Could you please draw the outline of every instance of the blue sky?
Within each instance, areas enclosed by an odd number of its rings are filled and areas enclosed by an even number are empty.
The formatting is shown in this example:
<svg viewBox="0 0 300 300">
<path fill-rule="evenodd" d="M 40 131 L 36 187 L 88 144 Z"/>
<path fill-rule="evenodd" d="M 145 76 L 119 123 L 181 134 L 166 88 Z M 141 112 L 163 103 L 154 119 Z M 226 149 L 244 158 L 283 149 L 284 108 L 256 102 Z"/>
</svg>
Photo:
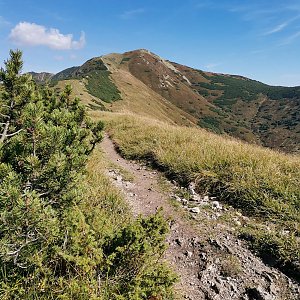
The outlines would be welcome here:
<svg viewBox="0 0 300 300">
<path fill-rule="evenodd" d="M 0 54 L 1 66 L 10 49 L 20 48 L 24 53 L 24 71 L 42 71 L 57 72 L 68 67 L 81 64 L 92 57 L 114 52 L 123 52 L 144 47 L 167 59 L 200 69 L 217 72 L 243 75 L 270 84 L 291 86 L 300 85 L 300 0 L 247 0 L 221 0 L 217 1 L 203 0 L 94 0 L 76 1 L 62 0 L 40 1 L 26 0 L 0 0 Z"/>
</svg>

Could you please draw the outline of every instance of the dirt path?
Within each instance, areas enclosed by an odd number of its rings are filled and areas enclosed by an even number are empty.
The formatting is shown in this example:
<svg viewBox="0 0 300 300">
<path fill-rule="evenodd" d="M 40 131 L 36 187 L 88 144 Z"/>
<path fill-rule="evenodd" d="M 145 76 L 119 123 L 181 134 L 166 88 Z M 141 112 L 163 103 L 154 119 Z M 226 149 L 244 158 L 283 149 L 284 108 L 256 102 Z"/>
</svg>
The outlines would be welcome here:
<svg viewBox="0 0 300 300">
<path fill-rule="evenodd" d="M 179 188 L 166 180 L 162 185 L 162 174 L 147 168 L 136 162 L 123 159 L 116 151 L 113 143 L 106 135 L 102 143 L 102 148 L 107 157 L 112 163 L 112 167 L 108 170 L 108 174 L 123 192 L 135 216 L 139 214 L 146 215 L 153 214 L 158 208 L 162 207 L 166 217 L 172 217 L 170 234 L 167 241 L 169 246 L 165 257 L 180 277 L 180 281 L 177 286 L 184 299 L 196 300 L 207 299 L 215 300 L 246 299 L 270 300 L 276 299 L 297 299 L 300 292 L 299 286 L 291 282 L 291 280 L 275 269 L 265 265 L 247 249 L 243 245 L 234 235 L 230 233 L 229 228 L 215 221 L 222 215 L 222 208 L 208 211 L 200 208 L 194 213 L 190 212 L 190 208 L 186 206 L 182 209 L 172 205 L 169 194 L 174 194 Z M 120 169 L 124 171 L 132 177 L 129 183 Z"/>
</svg>

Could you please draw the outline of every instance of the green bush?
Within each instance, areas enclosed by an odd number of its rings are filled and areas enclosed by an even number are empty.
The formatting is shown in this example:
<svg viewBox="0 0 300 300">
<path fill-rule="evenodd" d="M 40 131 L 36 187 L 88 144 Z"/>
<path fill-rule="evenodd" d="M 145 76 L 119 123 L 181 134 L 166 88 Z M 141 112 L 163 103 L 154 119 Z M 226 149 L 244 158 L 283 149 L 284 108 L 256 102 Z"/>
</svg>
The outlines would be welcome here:
<svg viewBox="0 0 300 300">
<path fill-rule="evenodd" d="M 107 258 L 103 274 L 107 276 L 106 286 L 111 286 L 110 278 L 119 283 L 107 293 L 108 299 L 118 299 L 121 290 L 124 299 L 149 299 L 150 296 L 159 296 L 166 300 L 173 296 L 171 288 L 176 278 L 165 266 L 159 263 L 159 261 L 163 254 L 166 246 L 164 242 L 168 228 L 163 218 L 161 212 L 146 219 L 139 218 L 133 223 L 124 228 L 112 239 L 108 240 L 104 248 L 104 254 Z"/>
<path fill-rule="evenodd" d="M 46 87 L 39 89 L 29 75 L 21 75 L 22 61 L 20 51 L 12 52 L 9 60 L 5 62 L 6 69 L 0 70 L 0 80 L 3 84 L 0 102 L 0 265 L 0 298 L 4 300 L 17 299 L 103 299 L 134 299 L 145 299 L 153 295 L 163 295 L 167 300 L 172 294 L 171 288 L 175 278 L 158 260 L 165 247 L 164 241 L 167 230 L 167 225 L 159 214 L 147 219 L 140 219 L 131 224 L 123 215 L 124 209 L 116 195 L 107 190 L 103 195 L 103 199 L 98 199 L 101 192 L 97 183 L 86 182 L 86 165 L 90 156 L 96 145 L 102 138 L 103 122 L 94 123 L 86 115 L 84 107 L 77 98 L 71 99 L 71 87 L 67 85 L 59 97 Z M 91 185 L 96 190 L 94 194 L 88 191 Z M 107 189 L 108 184 L 102 182 L 101 189 Z M 121 280 L 117 270 L 123 270 Z M 123 280 L 130 277 L 130 281 Z M 130 248 L 130 253 L 125 251 Z"/>
<path fill-rule="evenodd" d="M 200 118 L 198 122 L 198 124 L 200 127 L 208 129 L 216 133 L 222 133 L 222 129 L 220 127 L 220 121 L 217 119 L 213 117 L 207 116 L 203 116 L 205 117 Z"/>
<path fill-rule="evenodd" d="M 86 86 L 90 94 L 106 102 L 111 102 L 116 101 L 121 99 L 120 92 L 111 80 L 109 76 L 110 76 L 110 72 L 105 70 L 99 70 L 97 71 L 93 71 L 89 73 L 88 78 L 88 82 Z"/>
</svg>

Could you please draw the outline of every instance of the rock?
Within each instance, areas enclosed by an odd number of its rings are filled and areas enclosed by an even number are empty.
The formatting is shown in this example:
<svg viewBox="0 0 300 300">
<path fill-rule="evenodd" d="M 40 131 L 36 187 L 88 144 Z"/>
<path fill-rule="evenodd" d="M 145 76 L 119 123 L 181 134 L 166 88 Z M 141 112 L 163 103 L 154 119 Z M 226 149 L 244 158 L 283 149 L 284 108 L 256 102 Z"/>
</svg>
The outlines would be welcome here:
<svg viewBox="0 0 300 300">
<path fill-rule="evenodd" d="M 198 207 L 194 207 L 189 210 L 193 213 L 198 213 L 196 214 L 200 213 L 200 208 Z"/>
<path fill-rule="evenodd" d="M 212 201 L 212 203 L 211 204 L 213 209 L 223 210 L 222 209 L 222 205 L 217 201 Z"/>
<path fill-rule="evenodd" d="M 183 201 L 182 200 L 178 195 L 174 195 L 174 199 L 179 202 Z"/>
<path fill-rule="evenodd" d="M 193 253 L 191 251 L 187 251 L 186 250 L 185 255 L 190 258 L 191 256 L 192 258 Z"/>
<path fill-rule="evenodd" d="M 257 300 L 272 300 L 273 298 L 272 296 L 265 292 L 263 290 L 261 287 L 249 288 L 246 291 L 247 294 L 250 299 Z"/>
<path fill-rule="evenodd" d="M 182 204 L 184 205 L 188 204 L 188 200 L 187 200 L 183 198 L 184 199 L 181 199 Z"/>
<path fill-rule="evenodd" d="M 194 247 L 198 246 L 200 243 L 200 239 L 197 237 L 193 237 L 190 242 L 190 245 Z"/>
<path fill-rule="evenodd" d="M 208 202 L 209 200 L 209 196 L 205 195 L 207 196 L 204 196 L 203 201 Z"/>
<path fill-rule="evenodd" d="M 198 194 L 194 194 L 194 196 L 193 194 L 190 200 L 199 202 L 201 199 L 201 198 Z"/>
<path fill-rule="evenodd" d="M 195 195 L 196 194 L 195 190 L 196 184 L 193 182 L 192 181 L 189 185 L 188 190 L 191 195 Z"/>
<path fill-rule="evenodd" d="M 208 242 L 213 246 L 216 247 L 216 248 L 222 250 L 220 249 L 224 249 L 223 248 L 221 244 L 218 240 L 210 238 L 209 238 Z"/>
<path fill-rule="evenodd" d="M 212 290 L 214 290 L 216 294 L 219 294 L 220 292 L 220 286 L 218 284 L 214 283 L 211 285 Z"/>
<path fill-rule="evenodd" d="M 239 220 L 235 220 L 235 224 L 238 226 L 241 226 L 241 222 Z"/>
<path fill-rule="evenodd" d="M 205 252 L 201 252 L 199 255 L 200 259 L 205 260 L 207 260 L 207 254 Z"/>
<path fill-rule="evenodd" d="M 284 230 L 284 228 L 281 232 L 282 235 L 286 235 L 290 234 L 290 231 L 288 230 Z"/>
<path fill-rule="evenodd" d="M 122 176 L 119 175 L 115 177 L 115 180 L 118 182 L 122 182 Z"/>
<path fill-rule="evenodd" d="M 180 238 L 176 238 L 175 241 L 177 244 L 177 245 L 182 246 L 183 242 L 184 241 Z"/>
</svg>

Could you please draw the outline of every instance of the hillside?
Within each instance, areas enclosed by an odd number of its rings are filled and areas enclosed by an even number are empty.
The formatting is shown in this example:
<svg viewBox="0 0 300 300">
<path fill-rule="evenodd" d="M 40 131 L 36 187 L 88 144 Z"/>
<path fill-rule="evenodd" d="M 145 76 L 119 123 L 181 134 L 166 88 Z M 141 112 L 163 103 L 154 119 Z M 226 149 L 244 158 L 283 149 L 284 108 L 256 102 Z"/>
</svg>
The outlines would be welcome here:
<svg viewBox="0 0 300 300">
<path fill-rule="evenodd" d="M 169 178 L 178 182 L 182 186 L 189 187 L 187 191 L 176 191 L 181 199 L 175 198 L 185 209 L 195 213 L 204 212 L 208 205 L 213 205 L 213 199 L 219 199 L 223 204 L 231 206 L 239 210 L 236 214 L 240 217 L 236 223 L 236 216 L 230 214 L 230 208 L 225 209 L 230 215 L 225 216 L 220 213 L 210 218 L 204 228 L 215 225 L 222 234 L 226 230 L 223 226 L 225 221 L 230 228 L 237 226 L 237 233 L 249 243 L 251 248 L 264 259 L 267 263 L 280 269 L 288 275 L 299 281 L 300 267 L 299 236 L 300 232 L 299 221 L 299 209 L 300 193 L 298 180 L 299 176 L 299 156 L 282 154 L 272 150 L 248 144 L 232 138 L 225 138 L 198 128 L 190 128 L 175 126 L 149 119 L 131 115 L 118 115 L 105 112 L 101 114 L 101 119 L 107 123 L 107 129 L 122 155 L 127 158 L 145 160 L 164 171 Z M 191 185 L 200 196 L 195 197 L 195 193 L 190 189 Z M 99 112 L 92 114 L 96 119 L 100 117 Z M 205 221 L 193 218 L 203 225 Z M 190 210 L 198 206 L 200 210 Z M 212 235 L 212 228 L 207 231 Z"/>
<path fill-rule="evenodd" d="M 227 134 L 241 139 L 248 142 L 287 152 L 299 152 L 300 138 L 300 87 L 293 88 L 269 86 L 260 82 L 240 76 L 206 72 L 168 61 L 146 50 L 137 50 L 119 54 L 111 54 L 89 60 L 81 66 L 67 69 L 53 76 L 51 80 L 55 85 L 63 80 L 71 80 L 79 97 L 86 92 L 91 96 L 87 103 L 91 109 L 107 109 L 117 112 L 131 112 L 153 117 L 175 124 L 191 126 L 199 126 L 219 134 Z"/>
<path fill-rule="evenodd" d="M 54 74 L 46 72 L 37 73 L 35 72 L 29 72 L 29 73 L 37 83 L 44 83 L 49 81 L 54 75 Z"/>
</svg>

